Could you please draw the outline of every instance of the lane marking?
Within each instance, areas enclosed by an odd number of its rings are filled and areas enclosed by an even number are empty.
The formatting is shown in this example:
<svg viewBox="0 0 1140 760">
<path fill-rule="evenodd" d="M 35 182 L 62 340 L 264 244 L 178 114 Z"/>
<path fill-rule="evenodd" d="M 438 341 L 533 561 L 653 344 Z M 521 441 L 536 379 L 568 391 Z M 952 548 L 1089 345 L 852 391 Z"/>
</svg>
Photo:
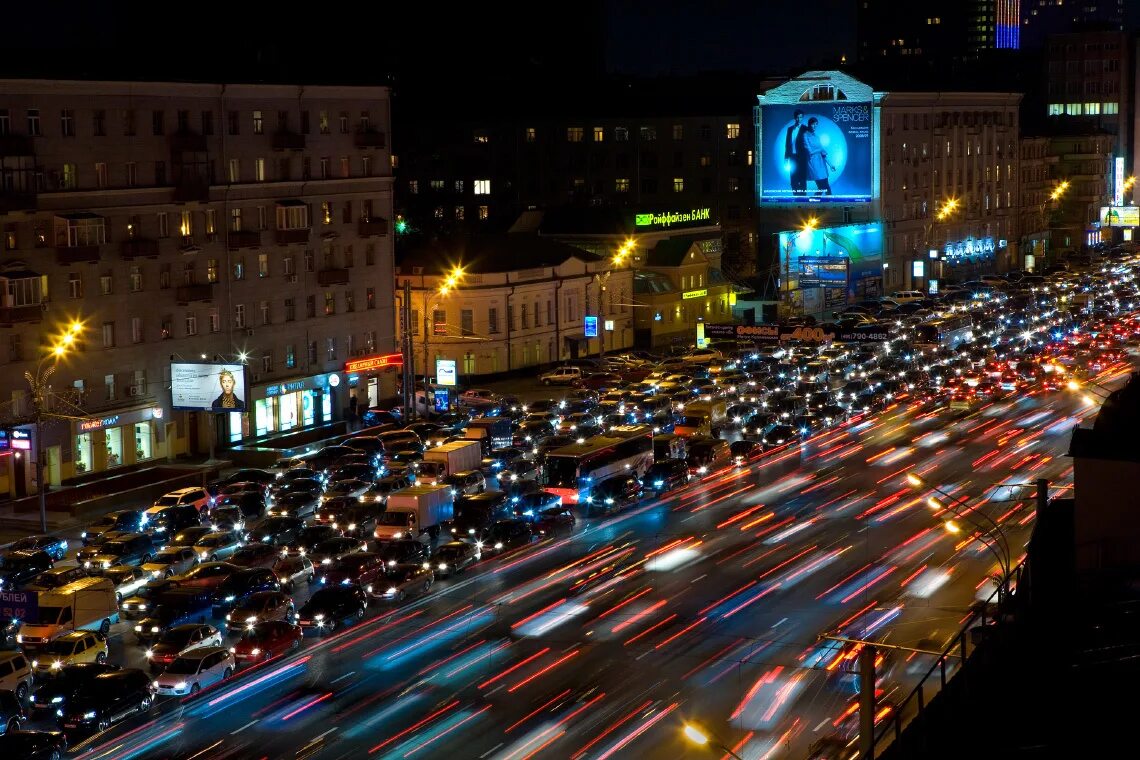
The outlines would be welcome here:
<svg viewBox="0 0 1140 760">
<path fill-rule="evenodd" d="M 259 719 L 255 719 L 236 730 L 230 733 L 231 735 L 235 735 L 241 732 L 259 722 Z"/>
</svg>

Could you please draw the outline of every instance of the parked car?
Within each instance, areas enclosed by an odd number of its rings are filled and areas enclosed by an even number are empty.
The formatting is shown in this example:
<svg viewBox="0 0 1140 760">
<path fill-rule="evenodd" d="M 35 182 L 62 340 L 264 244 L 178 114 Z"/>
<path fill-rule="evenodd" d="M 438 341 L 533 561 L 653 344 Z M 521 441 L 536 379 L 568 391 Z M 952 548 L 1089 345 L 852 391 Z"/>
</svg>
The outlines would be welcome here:
<svg viewBox="0 0 1140 760">
<path fill-rule="evenodd" d="M 181 656 L 170 663 L 154 682 L 154 689 L 157 694 L 163 696 L 178 696 L 195 694 L 203 688 L 207 688 L 228 679 L 236 669 L 236 661 L 227 648 L 216 646 L 198 649 Z"/>
<path fill-rule="evenodd" d="M 191 623 L 173 627 L 168 630 L 146 650 L 145 655 L 149 663 L 151 672 L 159 672 L 179 657 L 200 648 L 222 646 L 223 640 L 221 632 L 211 624 Z"/>
<path fill-rule="evenodd" d="M 4 555 L 4 561 L 0 568 L 0 591 L 9 592 L 22 589 L 26 584 L 30 583 L 40 574 L 54 567 L 54 561 L 48 553 L 41 550 L 29 551 L 21 550 L 9 552 Z"/>
<path fill-rule="evenodd" d="M 298 612 L 298 623 L 304 631 L 312 630 L 321 635 L 332 633 L 345 621 L 351 619 L 362 620 L 368 604 L 368 595 L 360 584 L 346 584 L 319 588 Z"/>
<path fill-rule="evenodd" d="M 255 663 L 264 661 L 299 648 L 303 639 L 303 629 L 297 624 L 282 620 L 270 620 L 256 623 L 243 629 L 239 638 L 229 647 L 238 665 Z"/>
<path fill-rule="evenodd" d="M 67 702 L 59 721 L 65 732 L 76 729 L 93 728 L 104 731 L 117 722 L 132 714 L 145 713 L 150 709 L 153 699 L 150 678 L 140 669 L 122 669 L 102 674 L 80 685 L 71 699 Z"/>
<path fill-rule="evenodd" d="M 69 548 L 67 540 L 58 536 L 34 535 L 17 540 L 6 547 L 5 551 L 30 551 L 41 550 L 47 553 L 56 561 L 60 561 L 65 558 Z M 0 564 L 2 564 L 2 557 L 0 557 Z"/>
<path fill-rule="evenodd" d="M 582 381 L 583 375 L 582 370 L 578 367 L 565 366 L 540 374 L 538 379 L 542 384 L 547 386 L 554 385 L 577 385 Z"/>
<path fill-rule="evenodd" d="M 144 574 L 144 581 L 153 578 L 163 578 L 182 574 L 187 572 L 199 563 L 199 555 L 191 546 L 178 545 L 166 547 L 160 550 L 147 562 L 140 567 Z M 110 571 L 104 573 L 105 577 Z M 130 596 L 129 592 L 124 597 Z"/>
<path fill-rule="evenodd" d="M 209 505 L 210 495 L 203 487 L 186 487 L 168 493 L 155 500 L 153 507 L 162 507 L 186 505 L 192 505 L 200 512 Z"/>
</svg>

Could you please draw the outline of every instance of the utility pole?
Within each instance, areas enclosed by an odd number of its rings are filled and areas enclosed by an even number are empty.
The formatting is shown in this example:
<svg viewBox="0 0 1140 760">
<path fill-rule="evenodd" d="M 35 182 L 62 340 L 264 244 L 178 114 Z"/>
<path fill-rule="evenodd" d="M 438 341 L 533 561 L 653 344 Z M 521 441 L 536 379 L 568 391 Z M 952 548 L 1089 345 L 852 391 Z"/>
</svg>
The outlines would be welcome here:
<svg viewBox="0 0 1140 760">
<path fill-rule="evenodd" d="M 875 700 L 876 683 L 875 662 L 877 651 L 876 647 L 868 644 L 860 650 L 858 659 L 860 676 L 859 715 L 860 732 L 859 737 L 859 746 L 860 756 L 869 760 L 873 760 Z"/>
<path fill-rule="evenodd" d="M 403 398 L 404 419 L 409 420 L 414 416 L 414 352 L 412 342 L 413 331 L 411 323 L 411 289 L 410 280 L 405 280 L 403 291 L 402 314 L 403 380 L 402 384 Z"/>
</svg>

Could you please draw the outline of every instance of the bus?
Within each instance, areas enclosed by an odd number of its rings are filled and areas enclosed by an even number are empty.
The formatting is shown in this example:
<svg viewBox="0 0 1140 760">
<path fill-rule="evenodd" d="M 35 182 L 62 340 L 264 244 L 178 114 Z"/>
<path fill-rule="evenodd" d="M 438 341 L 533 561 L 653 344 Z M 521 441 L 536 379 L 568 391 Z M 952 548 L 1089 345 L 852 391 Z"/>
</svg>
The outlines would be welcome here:
<svg viewBox="0 0 1140 760">
<path fill-rule="evenodd" d="M 919 324 L 916 328 L 916 345 L 924 347 L 940 347 L 955 348 L 960 344 L 973 339 L 974 322 L 969 315 L 956 315 Z"/>
<path fill-rule="evenodd" d="M 654 451 L 652 427 L 645 425 L 625 425 L 612 427 L 607 433 L 592 437 L 581 443 L 572 444 L 548 451 L 544 457 L 543 476 L 544 490 L 561 496 L 564 503 L 576 503 L 588 496 L 592 485 L 621 474 L 629 474 L 641 478 L 653 463 Z"/>
</svg>

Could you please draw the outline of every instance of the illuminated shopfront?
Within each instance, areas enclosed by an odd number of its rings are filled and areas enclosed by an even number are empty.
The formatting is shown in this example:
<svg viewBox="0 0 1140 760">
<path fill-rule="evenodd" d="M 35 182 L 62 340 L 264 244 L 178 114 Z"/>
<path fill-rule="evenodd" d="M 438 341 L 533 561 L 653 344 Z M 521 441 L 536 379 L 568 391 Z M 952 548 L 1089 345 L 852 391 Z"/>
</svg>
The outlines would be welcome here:
<svg viewBox="0 0 1140 760">
<path fill-rule="evenodd" d="M 400 371 L 403 365 L 403 355 L 398 353 L 366 357 L 345 362 L 345 370 L 351 395 L 356 397 L 358 405 L 363 409 L 379 405 L 381 384 L 380 373 L 396 374 Z"/>
<path fill-rule="evenodd" d="M 165 412 L 160 408 L 145 407 L 140 409 L 128 410 L 110 416 L 78 420 L 73 423 L 73 447 L 70 457 L 63 455 L 63 477 L 81 476 L 86 474 L 144 462 L 166 454 L 158 452 L 163 440 L 165 431 L 160 424 Z M 49 455 L 53 442 L 48 441 Z"/>
<path fill-rule="evenodd" d="M 329 373 L 278 383 L 253 386 L 253 426 L 249 433 L 252 438 L 301 429 L 328 422 L 334 419 L 336 390 L 342 380 L 338 373 Z"/>
<path fill-rule="evenodd" d="M 93 465 L 92 435 L 89 433 L 82 433 L 76 436 L 75 458 L 74 463 L 76 474 L 82 474 L 91 470 Z"/>
</svg>

